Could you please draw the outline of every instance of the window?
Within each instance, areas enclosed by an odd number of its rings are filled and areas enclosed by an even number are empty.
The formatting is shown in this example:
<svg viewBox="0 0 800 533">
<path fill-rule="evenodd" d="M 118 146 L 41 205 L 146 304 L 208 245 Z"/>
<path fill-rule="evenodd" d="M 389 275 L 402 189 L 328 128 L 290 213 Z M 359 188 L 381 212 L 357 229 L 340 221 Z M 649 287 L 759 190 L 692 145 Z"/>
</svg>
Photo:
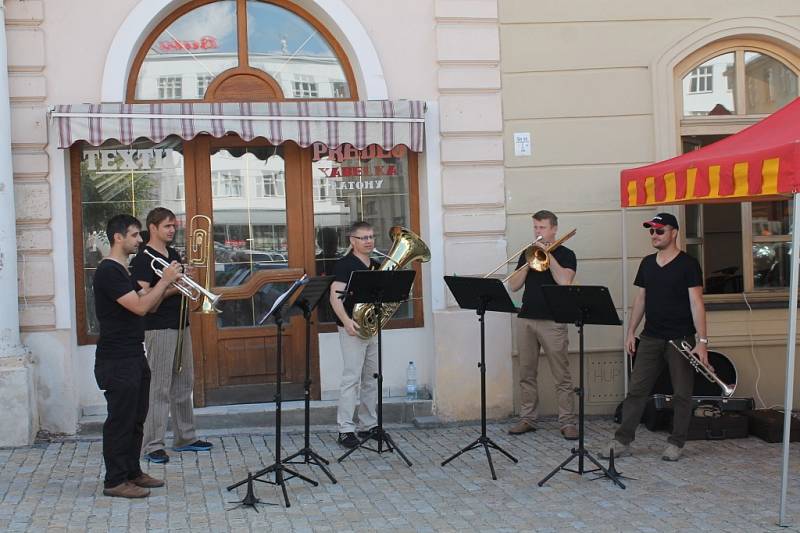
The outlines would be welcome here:
<svg viewBox="0 0 800 533">
<path fill-rule="evenodd" d="M 256 196 L 261 198 L 280 197 L 285 197 L 285 180 L 283 172 L 264 172 L 263 174 L 257 177 L 256 188 Z"/>
<path fill-rule="evenodd" d="M 212 173 L 211 183 L 212 187 L 212 194 L 214 198 L 238 198 L 242 197 L 242 190 L 241 177 L 236 171 L 221 171 Z"/>
<path fill-rule="evenodd" d="M 676 68 L 676 73 L 685 72 L 682 78 L 683 94 L 682 105 L 684 118 L 679 122 L 683 152 L 697 149 L 722 139 L 754 123 L 798 96 L 797 69 L 800 59 L 777 47 L 763 43 L 738 40 L 719 43 L 693 55 Z M 790 206 L 788 201 L 685 205 L 682 230 L 687 252 L 699 260 L 703 268 L 705 293 L 724 300 L 726 294 L 760 294 L 768 298 L 770 292 L 785 292 L 789 283 Z M 720 76 L 726 79 L 724 92 L 714 89 L 724 84 L 704 81 Z"/>
<path fill-rule="evenodd" d="M 315 98 L 319 96 L 318 87 L 312 76 L 302 75 L 296 75 L 293 84 L 293 96 L 296 98 Z"/>
<path fill-rule="evenodd" d="M 196 94 L 198 99 L 204 98 L 207 89 L 213 80 L 214 76 L 210 74 L 199 74 L 196 76 L 197 84 L 196 82 L 197 89 Z"/>
<path fill-rule="evenodd" d="M 73 211 L 75 215 L 74 233 L 78 315 L 84 317 L 78 336 L 80 344 L 94 343 L 93 337 L 100 333 L 95 313 L 92 286 L 93 275 L 101 259 L 108 254 L 110 247 L 105 231 L 106 221 L 116 214 L 131 214 L 144 223 L 147 213 L 156 206 L 167 207 L 177 215 L 178 223 L 174 244 L 179 253 L 184 254 L 185 205 L 182 197 L 175 198 L 177 191 L 183 192 L 183 159 L 180 139 L 170 137 L 158 145 L 149 141 L 123 145 L 110 141 L 97 148 L 86 144 L 72 149 Z"/>
<path fill-rule="evenodd" d="M 690 73 L 690 93 L 713 92 L 713 65 L 708 65 L 706 66 L 702 66 L 695 69 Z"/>
<path fill-rule="evenodd" d="M 166 76 L 158 78 L 158 98 L 163 100 L 182 99 L 182 78 L 178 76 Z"/>
<path fill-rule="evenodd" d="M 135 59 L 128 88 L 128 101 L 179 100 L 242 100 L 241 84 L 234 82 L 226 86 L 226 80 L 246 75 L 250 81 L 248 87 L 249 100 L 256 101 L 297 98 L 357 99 L 352 70 L 341 47 L 323 25 L 302 9 L 282 1 L 258 0 L 195 0 L 187 2 L 161 23 L 149 36 Z M 253 82 L 252 69 L 263 71 L 269 79 Z M 208 87 L 219 77 L 212 94 L 207 94 Z M 185 79 L 187 90 L 182 90 L 180 79 Z"/>
</svg>

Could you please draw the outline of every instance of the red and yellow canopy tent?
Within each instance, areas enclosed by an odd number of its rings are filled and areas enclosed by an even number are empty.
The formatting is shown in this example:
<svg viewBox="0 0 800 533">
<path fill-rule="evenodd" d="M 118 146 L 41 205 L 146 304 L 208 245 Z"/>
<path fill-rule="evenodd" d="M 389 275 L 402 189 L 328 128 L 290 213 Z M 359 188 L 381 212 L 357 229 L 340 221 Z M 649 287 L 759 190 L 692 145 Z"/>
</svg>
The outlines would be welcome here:
<svg viewBox="0 0 800 533">
<path fill-rule="evenodd" d="M 781 489 L 779 525 L 784 526 L 788 480 L 789 434 L 793 394 L 797 319 L 798 283 L 798 253 L 793 253 L 800 248 L 800 233 L 798 223 L 800 207 L 800 109 L 800 97 L 766 118 L 734 135 L 702 148 L 661 162 L 622 171 L 620 186 L 622 208 L 698 203 L 754 201 L 793 197 L 793 219 L 786 377 L 782 480 Z M 627 264 L 627 257 L 623 257 L 623 265 Z"/>
</svg>

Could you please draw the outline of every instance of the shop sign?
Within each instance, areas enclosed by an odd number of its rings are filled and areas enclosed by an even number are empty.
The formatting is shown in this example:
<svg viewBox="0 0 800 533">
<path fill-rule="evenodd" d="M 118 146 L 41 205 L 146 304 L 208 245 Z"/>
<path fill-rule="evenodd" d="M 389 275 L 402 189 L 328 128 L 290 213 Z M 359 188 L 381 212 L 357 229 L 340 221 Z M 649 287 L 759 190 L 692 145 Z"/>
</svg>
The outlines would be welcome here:
<svg viewBox="0 0 800 533">
<path fill-rule="evenodd" d="M 346 160 L 360 159 L 361 160 L 396 158 L 405 157 L 407 148 L 403 145 L 397 145 L 390 150 L 386 150 L 379 146 L 375 145 L 371 145 L 362 150 L 358 150 L 350 145 L 341 145 L 334 148 L 330 148 L 322 143 L 317 142 L 313 144 L 313 161 L 318 161 L 323 158 L 327 158 L 332 161 L 339 162 Z"/>
<path fill-rule="evenodd" d="M 163 52 L 176 52 L 192 50 L 206 50 L 219 48 L 216 38 L 213 36 L 204 36 L 197 40 L 185 40 L 171 39 L 160 41 L 157 44 L 158 49 Z"/>
<path fill-rule="evenodd" d="M 110 149 L 84 150 L 83 159 L 87 164 L 87 170 L 93 171 L 104 172 L 134 171 L 148 173 L 159 173 L 166 169 L 174 169 L 173 149 L 162 149 L 130 149 L 116 150 Z"/>
</svg>

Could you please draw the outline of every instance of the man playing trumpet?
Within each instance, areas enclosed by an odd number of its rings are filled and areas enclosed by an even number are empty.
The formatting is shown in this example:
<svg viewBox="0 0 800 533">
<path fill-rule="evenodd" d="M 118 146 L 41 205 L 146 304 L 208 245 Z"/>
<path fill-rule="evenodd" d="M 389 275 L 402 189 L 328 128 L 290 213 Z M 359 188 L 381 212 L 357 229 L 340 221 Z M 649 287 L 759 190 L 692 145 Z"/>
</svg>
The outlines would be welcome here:
<svg viewBox="0 0 800 533">
<path fill-rule="evenodd" d="M 611 442 L 599 455 L 604 458 L 609 457 L 612 449 L 616 458 L 630 454 L 630 446 L 652 388 L 666 364 L 669 369 L 674 393 L 673 398 L 674 415 L 672 432 L 662 456 L 663 460 L 678 461 L 687 437 L 692 413 L 692 397 L 695 372 L 690 363 L 669 341 L 688 343 L 703 365 L 708 367 L 707 344 L 702 272 L 698 261 L 678 248 L 677 241 L 679 226 L 676 218 L 670 213 L 660 213 L 642 225 L 650 231 L 652 245 L 658 252 L 642 259 L 634 284 L 640 288 L 634 300 L 626 337 L 626 350 L 637 360 L 632 374 L 628 394 L 623 404 L 621 424 Z M 635 335 L 641 320 L 646 318 L 637 349 Z M 699 337 L 695 346 L 695 333 Z"/>
<path fill-rule="evenodd" d="M 559 412 L 558 417 L 562 436 L 568 440 L 578 439 L 574 404 L 575 394 L 569 371 L 568 354 L 568 334 L 567 325 L 554 322 L 540 286 L 553 284 L 570 285 L 576 275 L 577 261 L 574 252 L 561 244 L 549 253 L 549 269 L 540 272 L 531 268 L 524 253 L 520 255 L 516 272 L 507 280 L 511 291 L 517 291 L 524 286 L 522 305 L 517 323 L 517 340 L 519 355 L 519 379 L 521 399 L 520 419 L 508 432 L 514 435 L 536 430 L 535 423 L 538 413 L 538 389 L 537 378 L 540 350 L 547 356 L 556 385 Z M 533 215 L 534 245 L 545 251 L 555 240 L 558 228 L 558 220 L 555 214 L 542 209 Z"/>
</svg>

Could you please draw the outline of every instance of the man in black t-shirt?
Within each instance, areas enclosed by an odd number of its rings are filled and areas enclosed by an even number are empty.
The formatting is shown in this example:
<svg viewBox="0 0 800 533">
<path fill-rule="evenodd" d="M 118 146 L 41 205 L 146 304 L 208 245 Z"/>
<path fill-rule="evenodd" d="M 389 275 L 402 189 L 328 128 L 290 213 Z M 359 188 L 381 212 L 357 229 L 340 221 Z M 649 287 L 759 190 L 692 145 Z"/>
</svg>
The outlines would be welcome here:
<svg viewBox="0 0 800 533">
<path fill-rule="evenodd" d="M 170 461 L 165 449 L 165 437 L 169 415 L 172 414 L 173 449 L 177 451 L 209 451 L 213 445 L 209 442 L 197 440 L 193 415 L 192 393 L 194 376 L 191 337 L 188 321 L 188 303 L 175 286 L 170 286 L 163 297 L 145 317 L 145 347 L 150 370 L 152 375 L 149 398 L 150 409 L 145 423 L 142 453 L 149 462 L 164 463 Z M 151 266 L 153 259 L 147 252 L 168 262 L 181 262 L 177 251 L 168 245 L 173 241 L 176 229 L 176 218 L 173 212 L 163 207 L 157 207 L 148 213 L 146 221 L 149 235 L 148 245 L 142 248 L 131 263 L 133 279 L 143 288 L 147 289 L 156 285 L 160 279 Z"/>
<path fill-rule="evenodd" d="M 141 242 L 139 220 L 129 215 L 117 215 L 108 220 L 106 232 L 111 246 L 110 254 L 100 262 L 93 277 L 93 286 L 96 313 L 100 328 L 94 372 L 98 386 L 104 393 L 107 403 L 107 418 L 103 426 L 103 454 L 106 470 L 103 494 L 109 496 L 136 498 L 149 496 L 149 488 L 164 486 L 164 482 L 142 472 L 139 461 L 145 419 L 147 414 L 150 373 L 144 353 L 144 316 L 160 299 L 169 285 L 180 277 L 179 265 L 175 263 L 164 269 L 164 277 L 150 291 L 140 291 L 127 270 L 128 259 Z"/>
<path fill-rule="evenodd" d="M 358 445 L 360 437 L 364 439 L 377 424 L 376 406 L 377 402 L 377 383 L 374 375 L 377 371 L 377 335 L 365 340 L 357 336 L 358 325 L 352 319 L 354 304 L 346 299 L 342 300 L 338 291 L 344 291 L 350 278 L 352 272 L 362 270 L 375 270 L 381 265 L 370 258 L 375 242 L 373 227 L 368 222 L 358 221 L 351 226 L 349 236 L 352 251 L 337 261 L 333 271 L 335 278 L 330 291 L 330 303 L 336 317 L 343 360 L 343 368 L 337 412 L 337 422 L 339 430 L 338 442 L 345 447 L 352 448 Z M 358 438 L 355 432 L 357 426 L 353 416 L 358 404 Z"/>
<path fill-rule="evenodd" d="M 568 352 L 568 334 L 567 325 L 557 323 L 553 320 L 541 289 L 542 285 L 568 285 L 572 283 L 577 270 L 577 261 L 574 252 L 565 246 L 561 245 L 550 252 L 550 268 L 542 273 L 527 266 L 524 252 L 520 257 L 516 272 L 507 280 L 511 291 L 517 291 L 524 286 L 522 305 L 517 322 L 517 334 L 519 358 L 520 406 L 520 419 L 509 431 L 513 436 L 535 430 L 535 421 L 538 415 L 538 386 L 537 379 L 540 350 L 544 352 L 548 360 L 556 385 L 559 412 L 558 419 L 562 436 L 570 441 L 578 438 L 574 405 L 575 394 L 569 371 Z M 555 214 L 542 209 L 533 215 L 534 246 L 545 249 L 556 240 L 558 220 Z"/>
<path fill-rule="evenodd" d="M 660 213 L 642 225 L 651 233 L 651 242 L 657 253 L 647 256 L 641 261 L 634 284 L 640 288 L 633 303 L 626 338 L 626 350 L 637 360 L 631 376 L 628 395 L 623 403 L 621 424 L 610 444 L 599 455 L 607 458 L 613 448 L 615 458 L 630 454 L 630 446 L 652 388 L 666 364 L 669 368 L 673 390 L 673 429 L 661 458 L 668 461 L 678 461 L 687 437 L 692 411 L 692 396 L 695 372 L 688 360 L 669 344 L 670 339 L 679 344 L 684 340 L 693 346 L 693 351 L 704 365 L 708 366 L 707 344 L 702 272 L 698 261 L 677 247 L 679 225 L 676 218 L 670 213 Z M 645 322 L 637 348 L 635 334 L 643 317 Z M 698 337 L 695 346 L 695 333 Z"/>
</svg>

